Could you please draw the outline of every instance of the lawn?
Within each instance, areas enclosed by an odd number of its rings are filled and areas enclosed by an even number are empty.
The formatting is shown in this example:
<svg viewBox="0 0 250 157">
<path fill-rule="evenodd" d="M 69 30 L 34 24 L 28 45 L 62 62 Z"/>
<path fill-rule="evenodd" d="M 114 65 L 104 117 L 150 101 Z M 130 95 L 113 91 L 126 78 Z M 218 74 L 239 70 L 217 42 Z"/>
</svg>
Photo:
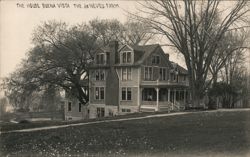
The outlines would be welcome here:
<svg viewBox="0 0 250 157">
<path fill-rule="evenodd" d="M 105 123 L 71 127 L 65 128 L 23 133 L 8 133 L 0 135 L 1 144 L 0 147 L 1 156 L 89 156 L 144 156 L 148 157 L 153 156 L 237 156 L 246 156 L 250 155 L 250 111 L 232 111 L 228 112 L 201 112 L 175 116 L 151 118 L 139 120 Z"/>
</svg>

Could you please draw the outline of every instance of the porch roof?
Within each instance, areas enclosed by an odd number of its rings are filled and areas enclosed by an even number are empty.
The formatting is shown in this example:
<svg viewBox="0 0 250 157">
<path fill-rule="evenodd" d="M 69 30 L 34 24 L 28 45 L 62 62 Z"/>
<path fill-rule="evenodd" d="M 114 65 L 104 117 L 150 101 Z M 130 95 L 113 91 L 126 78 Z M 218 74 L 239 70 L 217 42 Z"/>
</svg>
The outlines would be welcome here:
<svg viewBox="0 0 250 157">
<path fill-rule="evenodd" d="M 179 85 L 175 84 L 161 85 L 143 85 L 143 84 L 139 86 L 142 88 L 176 88 L 189 89 L 189 86 L 185 85 L 183 85 L 177 84 Z"/>
</svg>

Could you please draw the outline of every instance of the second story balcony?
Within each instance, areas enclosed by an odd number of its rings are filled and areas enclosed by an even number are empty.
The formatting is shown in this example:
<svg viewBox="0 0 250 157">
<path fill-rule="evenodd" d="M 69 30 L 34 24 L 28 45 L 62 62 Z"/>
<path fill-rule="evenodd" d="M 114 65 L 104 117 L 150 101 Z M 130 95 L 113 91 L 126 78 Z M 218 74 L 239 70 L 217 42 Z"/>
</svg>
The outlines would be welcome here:
<svg viewBox="0 0 250 157">
<path fill-rule="evenodd" d="M 189 85 L 189 84 L 188 80 L 184 81 L 180 81 L 172 80 L 174 81 L 170 80 L 149 80 L 145 81 L 147 80 L 142 80 L 140 85 L 143 86 L 156 86 L 154 87 L 159 86 L 184 86 L 188 87 Z"/>
</svg>

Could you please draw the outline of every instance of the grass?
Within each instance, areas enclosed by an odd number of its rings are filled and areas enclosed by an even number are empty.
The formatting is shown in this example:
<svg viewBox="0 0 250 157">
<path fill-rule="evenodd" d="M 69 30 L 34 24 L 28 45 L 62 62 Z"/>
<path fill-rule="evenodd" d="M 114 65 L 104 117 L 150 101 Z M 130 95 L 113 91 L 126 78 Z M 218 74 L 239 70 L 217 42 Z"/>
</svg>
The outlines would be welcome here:
<svg viewBox="0 0 250 157">
<path fill-rule="evenodd" d="M 250 151 L 250 111 L 234 111 L 232 112 L 202 112 L 176 116 L 152 118 L 139 120 L 106 123 L 81 126 L 77 126 L 59 129 L 22 133 L 9 133 L 0 135 L 1 144 L 0 147 L 1 156 L 86 156 L 247 156 Z"/>
<path fill-rule="evenodd" d="M 159 114 L 168 113 L 166 112 L 155 112 L 153 113 L 135 113 L 123 115 L 121 115 L 113 117 L 104 117 L 96 119 L 77 120 L 71 121 L 54 120 L 50 121 L 37 121 L 25 123 L 18 123 L 4 122 L 0 123 L 0 131 L 3 132 L 15 130 L 27 129 L 32 128 L 43 127 L 47 126 L 62 125 L 72 124 L 88 122 L 98 121 L 111 119 L 115 119 L 128 118 L 145 116 L 155 114 Z M 172 112 L 174 112 L 173 110 Z"/>
</svg>

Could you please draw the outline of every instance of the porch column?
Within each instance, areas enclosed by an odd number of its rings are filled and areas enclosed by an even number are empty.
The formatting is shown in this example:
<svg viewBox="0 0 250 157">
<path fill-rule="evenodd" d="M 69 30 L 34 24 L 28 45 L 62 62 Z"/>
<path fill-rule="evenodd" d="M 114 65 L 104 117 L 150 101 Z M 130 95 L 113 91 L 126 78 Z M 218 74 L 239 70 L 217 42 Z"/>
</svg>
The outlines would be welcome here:
<svg viewBox="0 0 250 157">
<path fill-rule="evenodd" d="M 139 113 L 141 111 L 140 108 L 141 110 L 142 100 L 143 102 L 142 96 L 143 92 L 142 94 L 143 91 L 143 88 L 139 87 L 138 96 L 138 107 Z"/>
<path fill-rule="evenodd" d="M 184 105 L 186 105 L 186 89 L 184 89 Z"/>
<path fill-rule="evenodd" d="M 176 89 L 174 89 L 174 100 L 172 105 L 172 109 L 174 109 L 174 105 L 176 102 Z"/>
<path fill-rule="evenodd" d="M 169 87 L 168 92 L 168 100 L 170 103 L 170 93 L 171 91 Z"/>
<path fill-rule="evenodd" d="M 174 105 L 176 102 L 176 92 L 177 92 L 175 88 L 174 93 Z"/>
<path fill-rule="evenodd" d="M 156 111 L 159 111 L 159 88 L 158 87 L 154 89 L 156 89 Z"/>
</svg>

